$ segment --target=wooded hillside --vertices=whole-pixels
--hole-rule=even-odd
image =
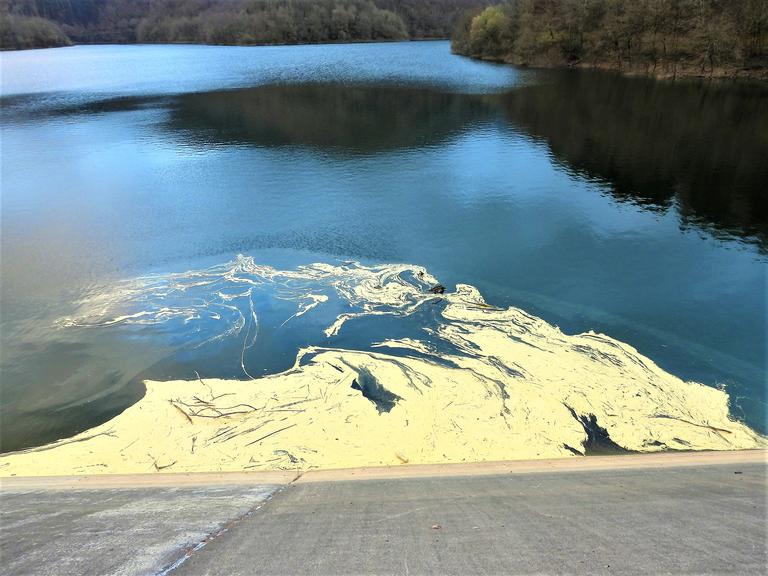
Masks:
[[[467,10],[488,6],[488,0],[0,0],[0,46],[4,49],[57,46],[73,43],[194,43],[225,44],[280,44],[366,41],[449,37],[458,17]]]
[[[473,13],[467,13],[454,31],[452,45],[455,52],[479,58],[505,61],[520,65],[541,66],[569,65],[612,68],[625,71],[667,76],[688,75],[725,75],[738,71],[748,75],[765,76],[768,69],[768,3],[764,0],[513,0]]]

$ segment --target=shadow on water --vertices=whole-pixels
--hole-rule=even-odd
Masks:
[[[83,98],[76,94],[51,92],[47,94],[24,94],[0,97],[0,120],[5,124],[21,124],[33,121],[50,120],[60,118],[70,118],[74,120],[98,114],[105,114],[119,112],[130,112],[161,107],[168,104],[172,98],[165,96],[132,96],[100,97],[95,99]]]
[[[48,96],[24,95],[1,98],[3,122],[26,122],[37,119],[89,117],[93,115],[164,108],[170,115],[162,127],[173,134],[182,134],[184,145],[212,146],[301,147],[322,151],[366,154],[425,146],[436,146],[464,131],[472,124],[498,113],[497,97],[492,95],[466,95],[429,88],[383,85],[309,84],[279,84],[228,90],[181,94],[173,96],[124,96],[82,101],[70,101],[67,94],[55,94]]]
[[[677,210],[683,227],[695,227],[722,239],[736,239],[757,245],[763,253],[768,247],[768,199],[764,190],[768,177],[768,88],[759,84],[688,81],[669,82],[619,76],[607,72],[581,71],[540,71],[539,82],[523,85],[503,94],[462,94],[415,86],[379,85],[354,85],[339,83],[277,84],[250,88],[160,96],[131,96],[70,103],[65,95],[3,97],[2,118],[6,122],[160,109],[168,114],[160,128],[186,146],[237,146],[310,148],[324,153],[367,154],[439,146],[485,120],[505,119],[522,132],[545,142],[558,162],[579,175],[605,182],[614,198],[654,211]]]
[[[506,117],[516,129],[546,142],[557,160],[576,173],[608,183],[614,198],[654,211],[678,210],[683,227],[696,227],[722,239],[738,238],[765,250],[768,243],[768,200],[764,191],[768,176],[768,89],[760,85],[688,82],[661,82],[586,71],[552,72],[542,76],[542,83],[520,87],[503,95],[467,95],[414,87],[378,86],[352,86],[340,84],[273,85],[249,89],[179,95],[170,102],[166,130],[183,132],[186,143],[271,147],[305,147],[327,152],[366,154],[441,144],[481,121]],[[131,99],[126,106],[138,106]]]
[[[180,95],[172,105],[167,129],[182,131],[192,144],[250,145],[264,147],[302,147],[318,149],[324,152],[339,152],[364,154],[425,146],[436,146],[461,132],[474,122],[489,117],[494,111],[492,96],[471,96],[414,87],[380,86],[352,86],[340,84],[304,84],[300,85],[273,85],[248,89]]]
[[[550,73],[544,82],[512,91],[505,96],[503,106],[510,121],[518,128],[545,141],[559,161],[580,174],[607,182],[614,197],[653,210],[677,209],[683,226],[700,227],[721,238],[739,237],[756,244],[765,252],[768,242],[768,161],[768,88],[762,85],[709,82],[669,82],[617,76],[609,73],[575,71]]]

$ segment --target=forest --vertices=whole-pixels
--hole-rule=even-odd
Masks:
[[[190,43],[247,45],[252,44],[287,44],[439,38],[448,38],[461,15],[467,11],[476,11],[490,4],[488,0],[0,0],[0,47],[5,50],[87,43]]]
[[[575,66],[609,68],[627,72],[669,77],[681,75],[721,76],[737,74],[762,77],[768,76],[768,3],[764,0],[513,0],[464,14],[454,31],[451,48],[458,54],[528,66]]]

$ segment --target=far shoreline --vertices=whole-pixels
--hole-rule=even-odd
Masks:
[[[466,54],[451,49],[450,54],[475,61],[514,67],[520,70],[542,71],[589,70],[616,74],[633,78],[644,78],[661,81],[690,80],[760,82],[768,82],[768,68],[720,67],[708,72],[695,69],[695,67],[685,67],[672,71],[666,70],[650,71],[629,67],[620,67],[607,63],[557,63],[551,64],[539,63],[535,64],[517,63],[508,58]],[[423,42],[450,42],[451,38],[441,37],[425,37],[419,38],[385,39],[352,39],[341,41],[329,41],[294,43],[245,43],[149,42],[113,43],[105,42],[80,42],[56,46],[45,46],[14,48],[0,48],[0,54],[81,47],[109,47],[126,46],[149,47],[177,47],[182,46],[256,48],[267,47],[343,46],[348,45],[387,44]]]
[[[496,57],[465,54],[452,49],[451,54],[477,61],[512,66],[522,70],[543,71],[588,70],[618,74],[622,76],[636,78],[644,78],[662,81],[689,80],[724,80],[754,82],[768,82],[768,68],[719,67],[709,72],[694,69],[694,67],[685,67],[672,71],[660,69],[656,71],[645,71],[639,68],[619,67],[606,63],[588,63],[580,62],[571,64],[565,63],[543,64],[522,64],[505,57]]]
[[[219,47],[277,47],[300,46],[323,46],[369,44],[386,44],[420,42],[449,42],[451,38],[441,37],[425,37],[423,38],[375,39],[352,39],[341,41],[329,41],[294,43],[218,43],[196,42],[125,42],[121,43],[99,42],[75,42],[68,44],[52,46],[42,46],[15,48],[0,48],[0,53],[17,52],[27,52],[35,50],[97,46],[192,46]]]

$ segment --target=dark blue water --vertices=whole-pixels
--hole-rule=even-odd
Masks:
[[[527,71],[451,56],[447,42],[295,47],[95,46],[2,54],[1,254],[2,374],[0,425],[3,451],[45,442],[89,427],[121,411],[141,396],[140,379],[205,376],[242,377],[243,336],[198,348],[217,328],[208,321],[67,329],[56,323],[127,278],[205,269],[244,255],[285,270],[308,262],[402,262],[423,265],[445,285],[474,284],[493,304],[519,306],[571,332],[597,330],[631,344],[670,372],[730,391],[734,415],[766,432],[766,331],[768,90],[758,85],[646,81],[599,73]],[[259,342],[244,352],[248,372],[255,375],[289,368],[300,345],[325,343],[321,323],[308,317],[288,328],[280,325],[291,312],[278,293],[257,299]],[[332,344],[361,348],[371,340],[370,325],[350,323]]]

